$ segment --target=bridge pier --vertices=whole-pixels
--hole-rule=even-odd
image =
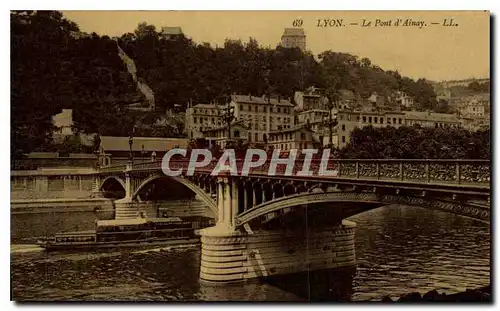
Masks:
[[[227,283],[240,282],[256,278],[336,268],[341,267],[355,266],[355,223],[346,221],[330,227],[314,228],[310,227],[300,228],[291,228],[279,230],[260,230],[253,232],[250,227],[243,228],[235,226],[235,219],[238,209],[238,192],[237,183],[229,177],[219,177],[217,181],[217,194],[218,216],[216,226],[200,230],[201,242],[201,258],[200,277],[201,281],[211,283]]]
[[[264,278],[279,275],[294,274],[309,271],[327,270],[342,267],[352,267],[356,265],[355,254],[355,222],[344,221],[333,228],[307,228],[303,232],[291,229],[275,230],[262,230],[250,233],[230,228],[216,227],[201,230],[201,258],[200,277],[201,281],[212,283],[229,283],[240,282],[256,278]]]

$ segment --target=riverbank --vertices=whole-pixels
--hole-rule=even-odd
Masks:
[[[447,302],[492,302],[492,298],[491,285],[486,286],[475,289],[468,289],[464,292],[452,294],[439,293],[437,290],[433,290],[426,293],[422,295],[418,292],[414,292],[406,294],[402,296],[397,300],[392,300],[389,296],[385,296],[382,300],[382,302],[434,302],[438,301]]]
[[[11,214],[47,213],[62,212],[77,212],[114,211],[113,200],[114,199],[100,198],[72,199],[59,198],[55,199],[39,199],[17,200],[11,200]]]

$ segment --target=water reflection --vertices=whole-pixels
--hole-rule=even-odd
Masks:
[[[199,283],[200,252],[198,246],[181,249],[129,250],[112,250],[102,253],[47,253],[43,252],[11,253],[11,265],[13,300],[109,300],[224,301],[261,301],[350,300],[354,301],[379,300],[387,294],[394,298],[402,294],[417,291],[422,293],[433,289],[453,293],[490,284],[490,234],[488,226],[478,222],[443,212],[411,207],[392,206],[374,210],[349,218],[357,223],[356,244],[357,269],[349,271],[340,270],[269,278],[265,283],[256,282],[227,286],[222,289]],[[30,235],[40,234],[40,218],[20,217],[13,217],[13,229],[29,225],[30,221],[38,224],[30,227]],[[57,222],[59,231],[66,223],[70,228],[76,224],[69,214],[67,220],[60,218]],[[90,223],[96,216],[92,213],[78,217]],[[42,231],[46,231],[54,224],[47,220]],[[22,235],[13,231],[13,236],[27,236],[27,231]]]

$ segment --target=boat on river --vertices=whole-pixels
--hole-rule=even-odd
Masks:
[[[144,218],[117,220],[101,220],[97,221],[95,230],[58,233],[54,236],[47,239],[43,239],[36,242],[39,246],[48,250],[64,250],[83,249],[106,248],[131,247],[165,245],[187,244],[198,243],[199,239],[196,235],[197,230],[211,225],[211,221],[197,220],[189,221],[183,220],[177,217],[169,217],[167,218]]]

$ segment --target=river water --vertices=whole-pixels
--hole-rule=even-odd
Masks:
[[[137,249],[122,250],[94,253],[46,253],[30,246],[30,238],[64,230],[83,230],[92,225],[96,216],[93,212],[77,214],[30,214],[12,215],[12,228],[11,275],[13,300],[97,300],[186,301],[215,300],[250,301],[305,301],[307,297],[278,283],[257,282],[216,288],[202,284],[198,280],[200,256],[199,246],[188,246],[176,249],[168,248],[143,250]],[[402,294],[417,291],[421,293],[434,289],[442,292],[453,293],[490,284],[490,231],[488,225],[444,212],[412,207],[396,206],[387,206],[357,215],[348,219],[357,223],[356,240],[356,253],[358,265],[355,272],[346,277],[340,272],[334,291],[342,294],[332,299],[358,301],[376,301],[387,295],[395,298]],[[99,215],[98,218],[107,218],[111,215]]]

